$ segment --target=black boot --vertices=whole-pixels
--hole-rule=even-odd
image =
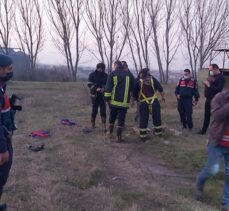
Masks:
[[[105,134],[107,132],[106,125],[106,119],[104,118],[102,118],[102,129]]]
[[[117,134],[117,138],[116,142],[118,143],[125,142],[124,138],[123,140],[122,137],[122,132],[123,128],[119,126],[118,125]]]
[[[107,138],[112,142],[113,136],[112,137],[114,125],[110,124],[109,127],[109,128],[106,134]]]
[[[93,130],[95,127],[95,119],[91,119],[91,126]]]
[[[199,130],[197,134],[201,135],[205,135],[206,133],[206,131],[200,130],[200,132]]]
[[[2,211],[6,210],[7,206],[5,203],[0,203],[0,211]],[[0,200],[3,192],[3,187],[0,187]]]
[[[7,205],[5,203],[1,203],[3,204],[0,204],[0,211],[5,211],[7,209]]]
[[[111,124],[109,126],[109,133],[112,134],[113,132],[114,126],[115,125]]]

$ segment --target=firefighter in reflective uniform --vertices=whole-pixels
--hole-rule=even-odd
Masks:
[[[180,115],[180,119],[183,127],[183,129],[189,128],[190,131],[193,127],[192,112],[193,114],[193,105],[195,106],[197,103],[199,99],[199,95],[198,88],[196,80],[192,77],[191,76],[191,71],[188,69],[186,69],[185,68],[183,77],[181,78],[180,79],[177,85],[175,90],[175,94],[177,98],[178,102],[178,111]],[[195,99],[193,102],[193,98]]]
[[[108,135],[112,138],[112,135],[116,118],[118,119],[117,130],[117,137],[116,142],[122,142],[124,141],[122,137],[122,131],[125,124],[125,119],[130,100],[131,94],[131,92],[133,92],[135,84],[135,80],[134,79],[129,72],[124,70],[122,63],[119,61],[115,61],[113,67],[114,71],[112,71],[108,78],[105,90],[105,98],[108,103],[110,108],[109,127]]]
[[[147,139],[149,114],[152,113],[152,118],[154,127],[154,131],[155,135],[162,135],[163,133],[161,118],[161,113],[160,104],[157,96],[157,92],[159,92],[162,98],[163,103],[165,100],[164,94],[163,92],[163,88],[156,78],[150,75],[149,69],[148,68],[144,68],[139,72],[140,79],[139,79],[134,92],[134,99],[136,100],[138,99],[140,103],[140,122],[139,120],[140,136],[141,140],[144,141]]]

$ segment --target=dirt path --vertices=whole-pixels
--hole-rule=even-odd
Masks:
[[[190,175],[186,175],[180,171],[176,171],[172,169],[164,162],[159,154],[148,149],[147,144],[136,141],[135,143],[128,142],[120,144],[114,143],[110,143],[109,140],[99,142],[96,139],[93,143],[97,150],[97,157],[100,156],[104,163],[104,167],[105,177],[102,183],[107,187],[112,187],[115,191],[120,192],[132,193],[135,197],[133,196],[137,208],[141,210],[169,210],[169,206],[164,202],[171,203],[172,199],[170,197],[172,193],[175,193],[181,188],[193,186],[195,178]],[[100,144],[104,145],[99,146]]]

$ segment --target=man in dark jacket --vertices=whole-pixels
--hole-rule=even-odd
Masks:
[[[149,114],[152,113],[152,117],[154,126],[154,131],[155,135],[161,135],[163,134],[161,117],[161,110],[159,101],[157,96],[157,92],[159,92],[162,98],[162,101],[165,101],[164,93],[163,92],[163,88],[157,79],[150,75],[149,68],[145,68],[140,71],[139,75],[140,77],[137,84],[136,85],[135,90],[133,95],[135,100],[139,100],[140,104],[139,110],[140,116],[139,126],[140,130],[140,137],[142,141],[146,141],[147,137],[147,130],[148,126]]]
[[[3,192],[3,188],[7,181],[11,167],[12,163],[13,156],[13,152],[11,140],[12,135],[15,128],[14,125],[11,112],[10,101],[5,92],[6,90],[6,82],[10,80],[11,79],[13,75],[12,68],[12,62],[11,58],[5,55],[1,54],[0,55],[0,199]],[[6,209],[6,204],[0,204],[0,211]]]
[[[100,107],[100,115],[101,117],[103,130],[106,131],[106,106],[104,96],[105,87],[107,79],[107,75],[105,72],[105,64],[101,63],[100,63],[96,65],[96,70],[89,75],[88,82],[88,87],[90,88],[90,92],[92,101],[92,109],[91,120],[92,128],[95,128],[95,122],[98,111],[98,107]]]
[[[198,88],[196,80],[192,77],[191,76],[191,71],[188,69],[186,69],[185,68],[183,77],[181,78],[180,79],[177,85],[175,90],[175,94],[177,98],[178,104],[178,110],[183,128],[187,128],[187,127],[191,130],[193,127],[192,115],[193,109],[193,104],[196,105],[199,99],[199,95]],[[194,97],[194,101],[193,103],[193,99]]]
[[[210,121],[211,112],[211,102],[213,98],[217,93],[221,92],[224,87],[225,81],[223,74],[221,73],[217,64],[211,64],[209,67],[209,71],[210,75],[206,80],[202,82],[204,84],[205,88],[205,96],[206,100],[205,103],[205,107],[204,120],[202,129],[197,133],[202,135],[205,134],[206,134]]]
[[[135,82],[132,78],[129,72],[124,70],[123,67],[122,63],[119,61],[115,61],[113,67],[114,71],[112,71],[108,78],[105,91],[105,97],[110,107],[110,112],[109,123],[110,123],[108,132],[111,138],[113,131],[114,126],[116,119],[117,117],[118,119],[117,132],[117,142],[123,142],[122,135],[122,131],[125,124],[125,119],[130,100],[131,94],[134,90]]]

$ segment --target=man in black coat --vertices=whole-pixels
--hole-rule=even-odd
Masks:
[[[92,128],[95,128],[95,122],[98,111],[99,106],[100,108],[100,115],[101,117],[103,130],[106,131],[106,105],[104,97],[105,86],[106,84],[108,75],[105,72],[105,64],[103,63],[98,63],[96,67],[96,70],[89,75],[88,82],[88,87],[90,88],[90,92],[92,101],[92,107],[91,120]]]
[[[225,79],[222,73],[221,73],[217,64],[211,64],[209,67],[209,72],[210,76],[204,81],[202,83],[204,84],[205,88],[205,96],[206,100],[205,103],[205,107],[204,120],[202,129],[197,133],[202,135],[205,134],[206,134],[210,121],[211,109],[211,102],[215,95],[223,90],[225,82]]]

